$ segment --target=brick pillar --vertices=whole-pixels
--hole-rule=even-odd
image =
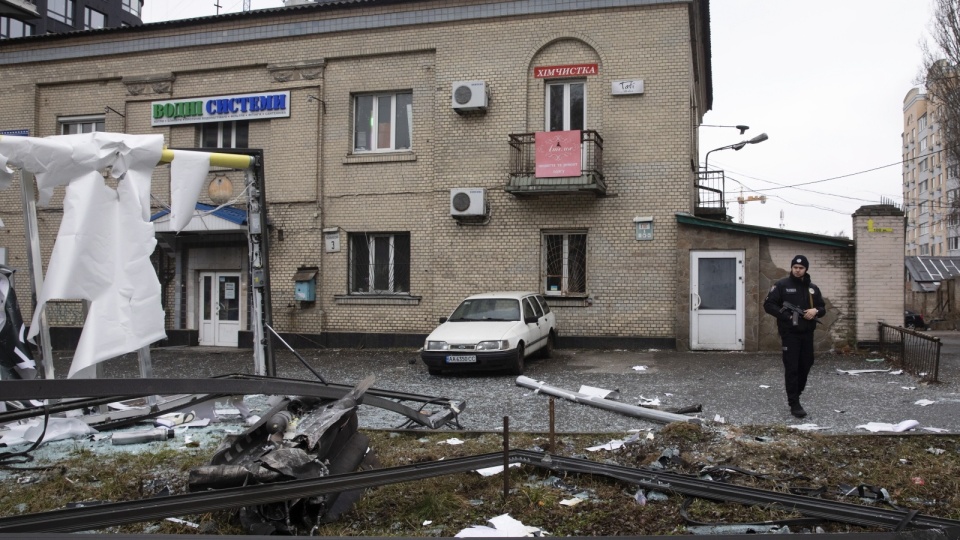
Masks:
[[[856,340],[858,344],[873,344],[879,341],[877,322],[881,321],[891,325],[902,325],[904,314],[903,285],[904,275],[904,247],[905,229],[904,212],[892,205],[872,205],[859,208],[853,215],[853,239],[855,243],[855,272]]]

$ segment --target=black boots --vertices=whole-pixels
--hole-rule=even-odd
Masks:
[[[798,400],[789,403],[791,413],[794,417],[799,418],[803,418],[807,416],[806,412],[803,408]]]

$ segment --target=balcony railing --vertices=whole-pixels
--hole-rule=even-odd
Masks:
[[[724,199],[725,195],[725,175],[723,170],[702,170],[698,172],[698,179],[696,187],[697,198],[694,214],[699,217],[710,218],[718,218],[722,219],[726,217],[726,207]]]
[[[603,172],[603,139],[595,130],[585,130],[581,132],[582,166],[580,176],[568,177],[536,178],[536,158],[535,133],[510,134],[511,158],[510,176],[505,190],[517,196],[551,193],[566,193],[591,192],[599,196],[606,196],[606,188]]]

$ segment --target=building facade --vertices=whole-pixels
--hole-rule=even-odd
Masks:
[[[902,135],[903,149],[903,187],[904,209],[907,219],[905,256],[960,256],[960,223],[951,211],[960,192],[960,178],[957,167],[948,165],[947,153],[943,151],[943,135],[937,117],[937,105],[929,94],[923,93],[920,88],[912,88],[905,97],[903,106],[904,128]]]
[[[725,208],[698,170],[697,126],[712,103],[708,2],[701,0],[498,1],[479,5],[465,0],[359,1],[314,4],[119,29],[12,39],[0,46],[0,89],[7,100],[0,112],[0,133],[40,136],[97,131],[162,134],[171,148],[262,153],[268,229],[272,327],[301,346],[415,346],[464,296],[491,290],[532,290],[544,294],[558,317],[561,345],[746,350],[777,347],[774,320],[758,309],[771,282],[786,274],[792,251],[807,251],[829,281],[823,290],[836,314],[819,347],[826,348],[853,332],[852,244],[823,236],[725,225]],[[159,246],[154,258],[163,291],[168,337],[202,345],[236,346],[250,341],[252,283],[246,233],[249,197],[242,171],[212,170],[193,221],[179,234],[168,223],[170,167],[158,166],[153,177],[154,221]],[[0,246],[9,266],[25,268],[27,255],[18,185],[0,192]],[[82,324],[83,305],[67,299],[46,305],[52,326],[68,327]],[[39,218],[44,260],[49,256],[63,210],[57,197]]]
[[[143,0],[0,0],[0,6],[7,5],[0,10],[0,39],[17,38],[37,35],[140,25]]]

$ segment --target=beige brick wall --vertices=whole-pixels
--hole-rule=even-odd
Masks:
[[[270,252],[274,317],[277,330],[305,333],[334,332],[426,333],[466,295],[486,290],[519,289],[541,290],[541,231],[587,230],[587,306],[557,305],[560,326],[565,335],[674,338],[675,330],[677,212],[691,212],[692,161],[697,159],[690,121],[692,74],[688,3],[669,4],[407,26],[178,49],[0,67],[1,127],[26,127],[39,136],[56,133],[58,115],[100,113],[107,105],[126,115],[106,114],[108,129],[133,133],[161,133],[172,148],[197,146],[195,126],[151,128],[149,118],[151,101],[289,89],[291,118],[250,122],[250,146],[264,149],[272,247]],[[604,168],[610,197],[576,194],[517,198],[503,191],[510,165],[508,135],[544,129],[544,80],[532,78],[535,65],[598,63],[601,74],[587,79],[587,124],[604,138]],[[348,232],[410,232],[412,257],[411,294],[421,298],[416,305],[347,305],[335,298],[347,293]],[[374,159],[351,156],[352,96],[361,92],[413,90],[414,136],[412,155]],[[491,207],[489,225],[460,227],[449,215],[449,189],[456,187],[484,187]],[[452,81],[485,79],[492,94],[486,115],[460,116],[449,108]],[[209,27],[165,27],[141,32],[110,34],[111,40],[184,34],[213,27],[222,30],[325,16],[306,9],[302,15],[212,23]],[[16,190],[0,191],[0,213],[7,225],[0,233],[13,265],[25,266],[21,219],[5,209],[18,207]],[[320,268],[317,303],[303,306],[293,302],[293,273],[303,266]],[[276,80],[267,65],[323,61],[322,78]],[[148,87],[132,95],[124,77],[173,73],[169,91]],[[611,80],[644,78],[646,93],[636,96],[610,96]],[[40,217],[45,251],[49,255],[61,213],[57,206]],[[635,241],[633,217],[653,215],[657,234],[652,242]],[[321,228],[340,227],[341,252],[323,253]],[[169,167],[156,168],[154,193],[161,202],[168,202]],[[103,39],[97,36],[80,36],[29,47],[79,46]],[[415,9],[402,5],[350,10],[352,14]],[[242,174],[229,173],[237,196],[243,188]],[[447,7],[471,2],[437,2],[423,7]]]
[[[767,270],[759,300],[762,304],[767,292],[774,282],[789,275],[792,258],[799,254],[805,255],[810,263],[809,272],[812,282],[820,289],[825,302],[827,313],[815,335],[815,349],[826,350],[841,345],[853,345],[854,330],[858,316],[854,275],[855,255],[854,250],[792,241],[771,239],[768,243],[769,261],[775,270]],[[762,332],[767,348],[774,344],[779,348],[779,339],[774,318],[766,315],[762,323]]]
[[[855,333],[859,342],[877,342],[879,338],[877,322],[884,322],[889,325],[902,326],[904,319],[904,296],[902,292],[905,271],[903,259],[904,231],[903,213],[892,207],[877,206],[861,208],[854,217],[853,233],[857,246],[857,259],[856,280],[858,291],[856,303],[859,318]]]

